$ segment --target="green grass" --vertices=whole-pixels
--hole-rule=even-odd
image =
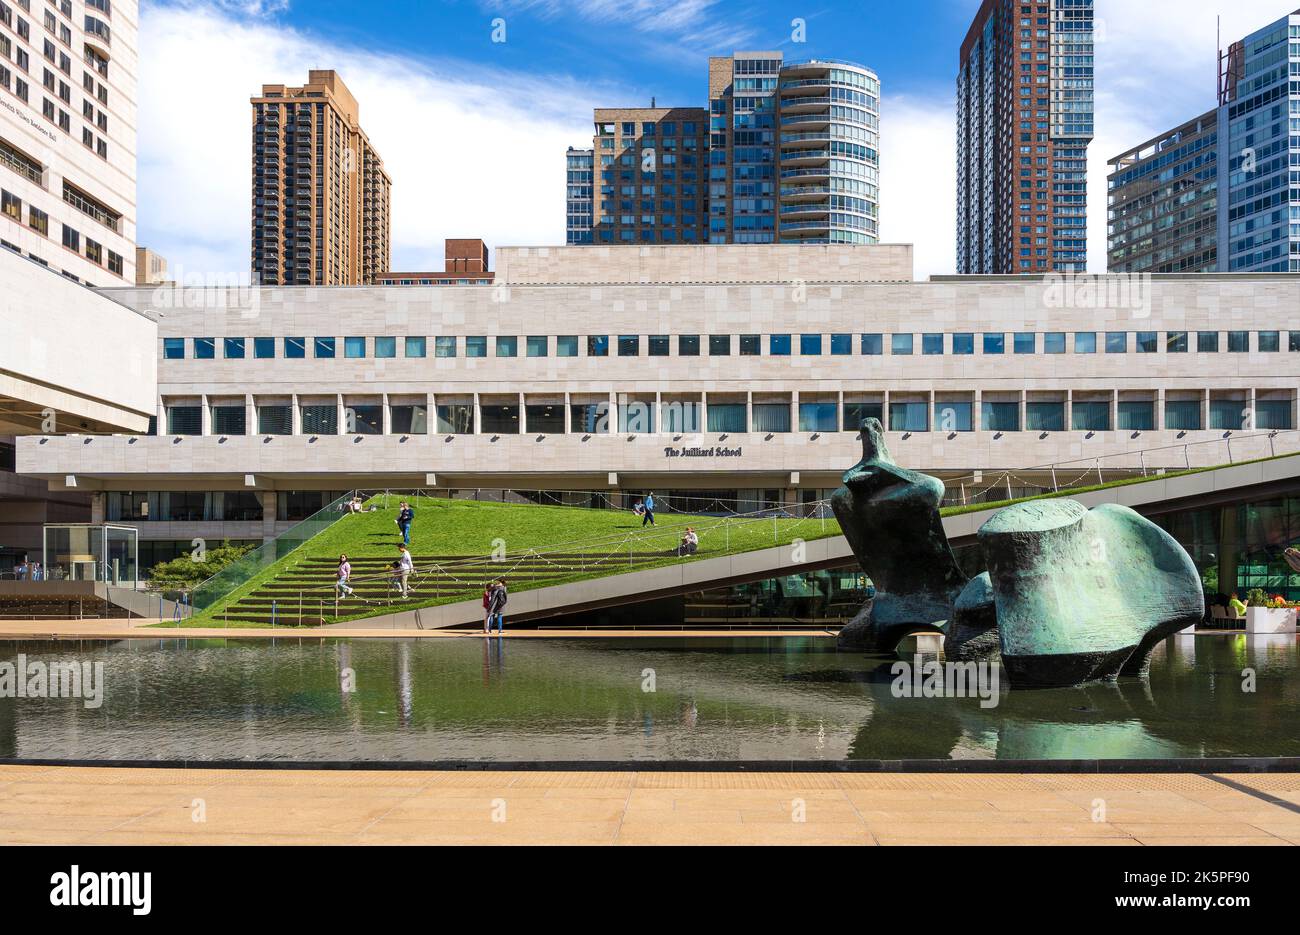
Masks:
[[[515,505],[407,496],[416,512],[410,548],[419,572],[428,565],[419,559],[429,556],[488,556],[501,547],[506,551],[500,574],[509,576],[511,560],[535,551],[550,554],[626,555],[633,553],[664,553],[658,558],[636,557],[627,568],[642,570],[757,550],[762,548],[839,535],[840,529],[834,519],[762,519],[657,513],[657,527],[642,527],[640,518],[628,511],[551,506]],[[209,608],[182,622],[181,626],[221,626],[223,610],[276,578],[279,574],[308,558],[374,558],[396,559],[400,537],[394,521],[399,497],[378,495],[366,503],[378,507],[378,512],[345,516],[293,552],[265,568]],[[446,593],[435,599],[415,600],[361,614],[329,616],[331,622],[354,620],[402,610],[454,602],[478,596],[480,584],[476,582],[459,593]],[[673,554],[687,525],[694,527],[700,539],[698,554],[684,559]],[[558,577],[536,586],[550,586],[609,575],[610,567]],[[333,598],[333,573],[322,575],[317,597]],[[231,626],[256,627],[255,623],[231,621]],[[515,590],[530,589],[523,581]]]
[[[1036,500],[1077,496],[1098,491],[1141,484],[1210,472],[1227,468],[1262,463],[1300,456],[1295,452],[1228,464],[1197,468],[1119,479],[1099,484],[1076,487],[1021,498],[968,504],[941,509],[941,516],[953,516],[967,513],[998,509],[1018,503]]]
[[[410,551],[416,556],[488,555],[501,544],[507,554],[502,573],[508,575],[510,559],[530,552],[606,554],[662,552],[661,558],[638,558],[626,566],[628,570],[641,570],[747,552],[801,540],[809,541],[841,534],[835,519],[754,519],[659,513],[657,527],[642,529],[639,518],[629,512],[585,508],[503,504],[408,496],[416,511]],[[345,517],[280,560],[262,570],[205,611],[179,624],[183,627],[222,625],[222,610],[307,558],[335,558],[346,552],[352,559],[370,557],[396,558],[399,536],[394,521],[399,497],[379,495],[367,502],[380,511]],[[1014,503],[1064,497],[1208,472],[1226,467],[1297,457],[1289,454],[1243,462],[1118,480],[1009,500],[944,507],[942,516],[997,510]],[[328,618],[335,623],[468,599],[479,594],[477,582],[463,591],[377,608],[372,612]],[[539,584],[520,583],[515,591],[585,580],[619,572],[607,567],[551,579]],[[671,554],[687,524],[695,527],[701,538],[697,555],[683,559]],[[333,577],[323,573],[319,593],[333,598]],[[261,624],[231,621],[230,627],[257,627]]]

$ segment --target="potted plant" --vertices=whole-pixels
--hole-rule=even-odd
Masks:
[[[1297,610],[1291,606],[1279,595],[1271,596],[1261,589],[1253,589],[1248,593],[1247,602],[1246,633],[1254,634],[1288,634],[1297,632]]]

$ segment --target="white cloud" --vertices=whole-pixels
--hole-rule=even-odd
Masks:
[[[142,18],[140,165],[141,241],[190,271],[246,271],[249,265],[251,114],[248,100],[265,83],[302,84],[310,68],[336,68],[360,102],[361,122],[393,178],[393,266],[397,269],[440,269],[444,237],[481,237],[491,244],[555,244],[564,242],[564,149],[590,139],[591,108],[622,93],[596,84],[576,85],[568,78],[469,69],[464,63],[430,63],[333,45],[311,36],[207,6],[151,7]]]
[[[955,104],[953,100],[923,100],[889,95],[888,87],[882,84],[881,143],[881,240],[886,243],[914,243],[915,272],[918,278],[955,272],[956,178]]]

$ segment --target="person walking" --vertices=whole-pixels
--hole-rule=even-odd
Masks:
[[[395,521],[403,537],[403,543],[409,547],[410,541],[410,532],[415,513],[406,501],[402,501],[399,506],[399,514]]]
[[[336,590],[341,597],[349,597],[354,595],[354,590],[350,587],[349,582],[351,571],[351,567],[346,553],[340,556],[336,574]]]
[[[26,580],[29,567],[25,558],[15,567],[16,580]]]
[[[488,632],[490,633],[492,620],[496,621],[498,636],[503,631],[504,621],[503,612],[508,600],[508,593],[506,579],[500,577],[490,589],[488,611]]]
[[[491,603],[492,593],[494,585],[491,581],[484,585],[482,600],[484,627],[483,631],[485,635],[490,635],[491,617]]]
[[[415,570],[410,552],[405,544],[398,544],[400,552],[395,569],[395,580],[402,598],[409,598],[409,586],[408,582],[410,574]]]
[[[648,494],[643,502],[644,511],[643,518],[643,528],[647,525],[656,526],[654,513],[655,507],[655,502],[653,492]]]

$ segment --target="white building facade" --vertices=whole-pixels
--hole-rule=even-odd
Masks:
[[[101,288],[135,282],[138,35],[138,2],[127,0],[0,0],[0,247],[26,256],[76,281]]]
[[[169,288],[115,290],[110,294],[158,322],[158,392],[154,434],[19,439],[17,471],[94,495],[95,519],[140,526],[143,563],[189,549],[192,538],[263,541],[350,489],[419,488],[465,497],[503,489],[550,492],[576,503],[589,494],[629,499],[653,490],[662,504],[699,507],[712,497],[737,509],[824,499],[862,454],[858,431],[863,418],[880,418],[897,462],[944,477],[952,501],[987,499],[1141,473],[1211,465],[1300,449],[1296,403],[1300,372],[1300,276],[1225,274],[1144,278],[958,277],[912,282],[910,247],[768,246],[502,248],[496,286],[284,288],[218,292]]]

